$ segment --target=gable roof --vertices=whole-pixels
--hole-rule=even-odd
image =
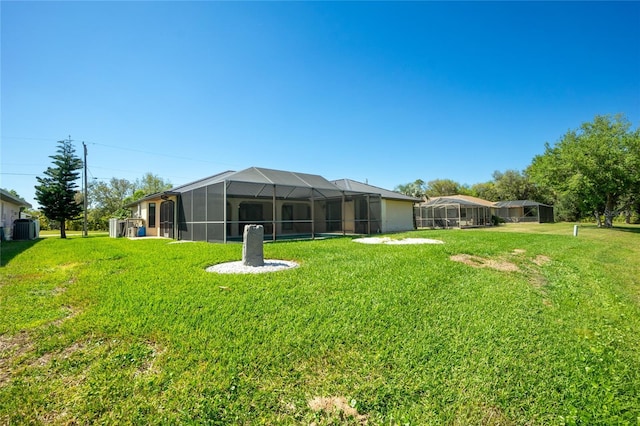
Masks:
[[[388,190],[346,178],[344,179],[334,180],[332,183],[344,190],[362,193],[379,194],[382,198],[414,202],[418,202],[421,200],[398,192]]]
[[[22,207],[32,208],[32,205],[24,200],[24,199],[15,196],[9,192],[3,189],[0,189],[0,199],[3,201],[11,203],[19,206]]]

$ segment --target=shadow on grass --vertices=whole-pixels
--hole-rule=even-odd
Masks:
[[[623,224],[625,225],[614,224],[614,228],[608,228],[615,231],[626,232],[636,233],[640,234],[640,225],[631,225]]]
[[[34,246],[36,244],[42,240],[40,239],[34,239],[36,240],[6,241],[2,241],[0,248],[0,267],[6,266],[13,258]]]
[[[579,225],[582,228],[596,230],[608,231],[623,232],[636,233],[640,233],[640,225],[629,224],[619,223],[614,223],[612,227],[608,228],[603,226],[599,227],[594,223],[583,223]]]
[[[109,233],[105,231],[103,232],[90,231],[86,237],[84,237],[82,231],[66,231],[66,239],[79,238],[91,238],[109,237]],[[60,239],[60,232],[58,231],[54,232],[50,231],[41,231],[38,237],[47,239],[51,238],[56,239]]]

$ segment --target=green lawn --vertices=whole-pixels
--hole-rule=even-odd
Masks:
[[[513,425],[582,424],[640,424],[640,226],[624,226],[608,231],[583,224],[576,239],[571,224],[505,226],[489,230],[417,231],[396,236],[441,239],[445,245],[369,245],[353,243],[350,238],[265,244],[265,258],[298,261],[300,268],[262,275],[217,275],[204,271],[211,264],[241,259],[241,244],[174,243],[159,239],[111,239],[106,236],[46,238],[33,242],[3,242],[0,272],[0,424],[312,424]],[[464,255],[471,265],[451,260],[454,255]]]

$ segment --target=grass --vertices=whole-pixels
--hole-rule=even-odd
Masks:
[[[265,244],[265,258],[296,260],[301,267],[271,274],[247,275],[215,275],[204,271],[210,264],[241,259],[241,244],[173,243],[161,239],[129,240],[97,236],[3,243],[0,277],[0,424],[42,423],[197,424],[492,424],[636,424],[640,423],[640,227],[620,227],[628,232],[581,226],[578,238],[572,236],[573,224],[507,226],[489,230],[417,231],[396,236],[441,239],[444,245],[366,245],[353,243],[350,238]],[[476,260],[471,265],[450,260],[461,253]],[[517,270],[501,271],[489,266],[513,264]]]

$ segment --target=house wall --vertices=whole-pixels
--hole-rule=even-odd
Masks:
[[[134,216],[134,217],[143,219],[145,228],[145,235],[157,235],[157,231],[155,229],[153,230],[148,227],[147,217],[148,211],[148,205],[149,201],[144,201],[138,204],[138,208]]]
[[[159,198],[157,199],[153,199],[140,202],[137,206],[137,209],[133,213],[133,217],[144,219],[145,233],[146,236],[160,236],[160,204],[164,201]],[[149,224],[149,207],[150,203],[155,203],[155,226],[150,228]],[[175,202],[175,197],[171,197]],[[174,223],[176,220],[174,217]]]
[[[20,218],[20,206],[7,201],[0,201],[0,226],[2,226],[4,230],[5,237],[8,241],[12,239],[13,231],[13,222]]]
[[[413,202],[408,202],[396,200],[382,199],[382,227],[381,231],[384,233],[406,231],[414,229],[413,212]]]
[[[344,215],[343,219],[344,223],[344,231],[347,233],[355,233],[355,204],[353,200],[345,201],[344,208]]]
[[[509,207],[508,212],[509,218],[519,218],[524,216],[524,208],[522,207]]]
[[[326,218],[326,203],[323,201],[315,201],[314,206],[315,233],[327,233]]]
[[[143,203],[141,211],[141,218],[145,220],[146,234],[148,236],[156,236],[160,235],[160,205],[162,201],[160,198],[156,200],[149,200]],[[155,203],[155,212],[154,217],[155,221],[155,226],[150,226],[150,219],[149,215],[150,209],[149,207],[151,203]]]

